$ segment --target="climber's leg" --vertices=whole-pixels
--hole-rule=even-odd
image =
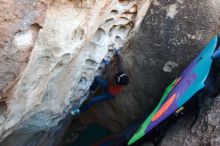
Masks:
[[[104,81],[101,76],[96,76],[92,85],[90,88],[91,91],[95,91],[99,85],[103,88],[106,93],[108,90],[108,83],[105,79]]]
[[[79,108],[80,112],[83,112],[87,110],[95,104],[99,102],[105,101],[106,100],[113,99],[113,96],[110,94],[104,94],[94,97],[86,103],[84,104]]]

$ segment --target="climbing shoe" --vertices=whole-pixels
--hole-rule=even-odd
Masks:
[[[70,113],[74,116],[76,116],[80,114],[80,110],[78,109],[73,109],[73,111],[72,109]]]

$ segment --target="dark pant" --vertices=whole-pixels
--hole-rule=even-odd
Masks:
[[[90,88],[90,90],[94,91],[96,90],[98,86],[102,86],[101,87],[104,91],[104,93],[98,96],[96,96],[91,99],[86,103],[84,104],[79,108],[81,112],[83,112],[87,110],[91,107],[96,103],[111,99],[113,99],[113,96],[109,93],[108,88],[108,83],[107,81],[102,79],[100,76],[96,76],[92,85]]]

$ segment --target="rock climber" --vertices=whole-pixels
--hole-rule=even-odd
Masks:
[[[81,113],[86,111],[95,104],[99,102],[105,101],[107,100],[114,99],[114,97],[122,91],[123,87],[129,84],[129,78],[127,74],[126,75],[125,70],[123,66],[123,60],[121,56],[120,55],[120,49],[113,49],[115,50],[115,54],[117,61],[117,73],[113,76],[111,69],[110,63],[108,60],[104,59],[103,58],[103,62],[105,65],[107,73],[108,79],[109,80],[105,80],[100,76],[96,76],[92,85],[90,88],[90,91],[94,93],[99,86],[102,88],[103,92],[102,94],[94,97],[84,103],[79,109],[75,109],[71,111],[72,116],[73,115],[77,115]]]

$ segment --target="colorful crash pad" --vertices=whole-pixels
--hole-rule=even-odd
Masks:
[[[142,137],[149,132],[159,124],[167,118],[177,110],[183,105],[198,92],[205,88],[210,88],[206,84],[206,82],[209,76],[210,72],[212,72],[211,67],[213,63],[213,53],[219,49],[219,40],[218,36],[214,36],[211,41],[207,44],[203,50],[192,62],[182,73],[179,77],[172,82],[166,89],[159,103],[153,111],[147,118],[140,127],[135,133],[129,141],[127,145],[131,145]]]

